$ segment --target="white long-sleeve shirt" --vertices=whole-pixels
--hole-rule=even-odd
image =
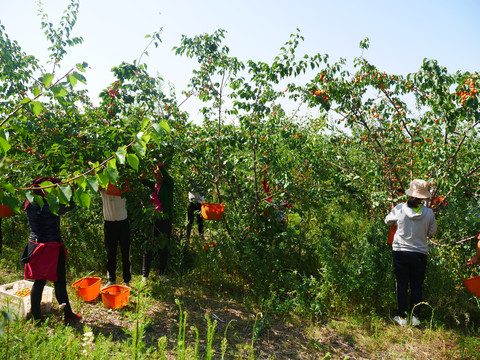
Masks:
[[[101,188],[100,193],[102,198],[104,219],[107,221],[121,221],[127,219],[126,199],[120,196],[116,196],[107,194],[105,190]]]
[[[412,208],[408,207],[406,203],[397,205],[386,217],[384,222],[388,225],[397,225],[397,230],[394,237],[392,245],[393,251],[403,251],[418,252],[428,254],[429,248],[427,242],[427,236],[432,236],[436,233],[437,229],[435,217],[433,211],[429,208],[422,205],[420,213],[415,212]]]

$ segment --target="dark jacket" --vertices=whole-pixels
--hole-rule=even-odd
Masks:
[[[42,209],[37,203],[29,203],[26,208],[26,211],[30,229],[30,239],[25,247],[21,258],[22,262],[27,263],[38,244],[39,243],[58,242],[63,243],[60,228],[60,216],[59,216],[71,210],[76,206],[72,200],[69,206],[61,204],[56,216],[50,210],[48,203],[45,201]]]

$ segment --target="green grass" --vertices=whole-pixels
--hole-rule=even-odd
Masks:
[[[30,320],[5,321],[2,327],[3,333],[0,339],[0,359],[36,359],[40,353],[43,359],[288,359],[333,359],[356,358],[383,359],[477,359],[479,346],[478,332],[465,334],[457,329],[448,329],[436,322],[424,321],[418,328],[410,327],[400,328],[388,317],[377,315],[373,310],[370,315],[360,314],[329,316],[309,320],[292,314],[280,317],[261,313],[258,308],[248,307],[235,297],[222,298],[202,282],[195,282],[188,277],[172,277],[168,283],[154,277],[145,287],[136,275],[129,303],[125,308],[115,310],[105,309],[100,299],[89,304],[72,296],[72,306],[84,314],[83,322],[66,326],[62,323],[60,312],[55,303],[53,312],[47,315],[47,321],[38,327]]]

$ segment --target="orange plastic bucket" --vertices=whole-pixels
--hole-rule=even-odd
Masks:
[[[1,204],[0,205],[0,218],[9,217],[14,215],[14,213],[8,206]]]
[[[473,295],[477,297],[480,297],[480,276],[474,276],[476,277],[466,278],[468,279],[463,279],[463,283],[464,283],[468,291]]]
[[[118,187],[109,182],[106,191],[106,193],[110,195],[117,196],[121,196],[122,194],[131,189],[127,186],[126,186],[122,189],[121,189]]]
[[[205,203],[205,202],[201,204],[201,207],[202,217],[207,220],[213,220],[217,221],[222,219],[225,207],[223,204],[209,203]]]
[[[126,286],[120,285],[112,285],[101,289],[102,296],[102,300],[105,308],[111,309],[115,309],[120,308],[128,304],[129,300],[130,288]]]
[[[80,298],[84,299],[86,301],[91,301],[95,299],[99,296],[100,292],[101,280],[99,277],[85,277],[73,283],[72,286],[74,290],[76,295]]]
[[[389,234],[388,236],[388,240],[387,240],[389,245],[392,245],[394,237],[395,234],[397,229],[397,225],[394,225],[390,226]]]

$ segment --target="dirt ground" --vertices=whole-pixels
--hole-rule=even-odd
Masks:
[[[180,300],[183,312],[187,314],[187,342],[193,347],[195,336],[192,326],[198,328],[200,341],[200,351],[205,348],[205,341],[207,337],[207,325],[206,314],[217,323],[215,331],[214,348],[219,359],[221,352],[221,341],[225,333],[228,344],[225,359],[250,359],[250,349],[254,328],[258,329],[258,337],[253,340],[255,359],[398,359],[452,359],[458,344],[453,340],[439,333],[432,333],[424,327],[414,328],[401,328],[392,323],[371,325],[352,324],[343,319],[326,319],[323,323],[291,319],[287,322],[282,319],[269,317],[265,319],[259,314],[237,303],[199,294],[190,294],[171,284],[164,286],[155,284],[153,292],[171,289],[174,296],[156,300],[153,296],[146,304],[144,315],[150,322],[147,328],[145,341],[148,346],[156,344],[158,338],[165,336],[168,340],[170,350],[175,348],[179,329],[179,308],[173,298]],[[74,325],[81,332],[84,325],[90,326],[95,334],[101,333],[115,341],[120,341],[128,336],[123,329],[131,329],[133,324],[128,315],[137,305],[133,291],[131,301],[125,308],[118,310],[109,310],[104,307],[100,297],[90,303],[76,299],[72,301],[83,316],[82,322]]]

